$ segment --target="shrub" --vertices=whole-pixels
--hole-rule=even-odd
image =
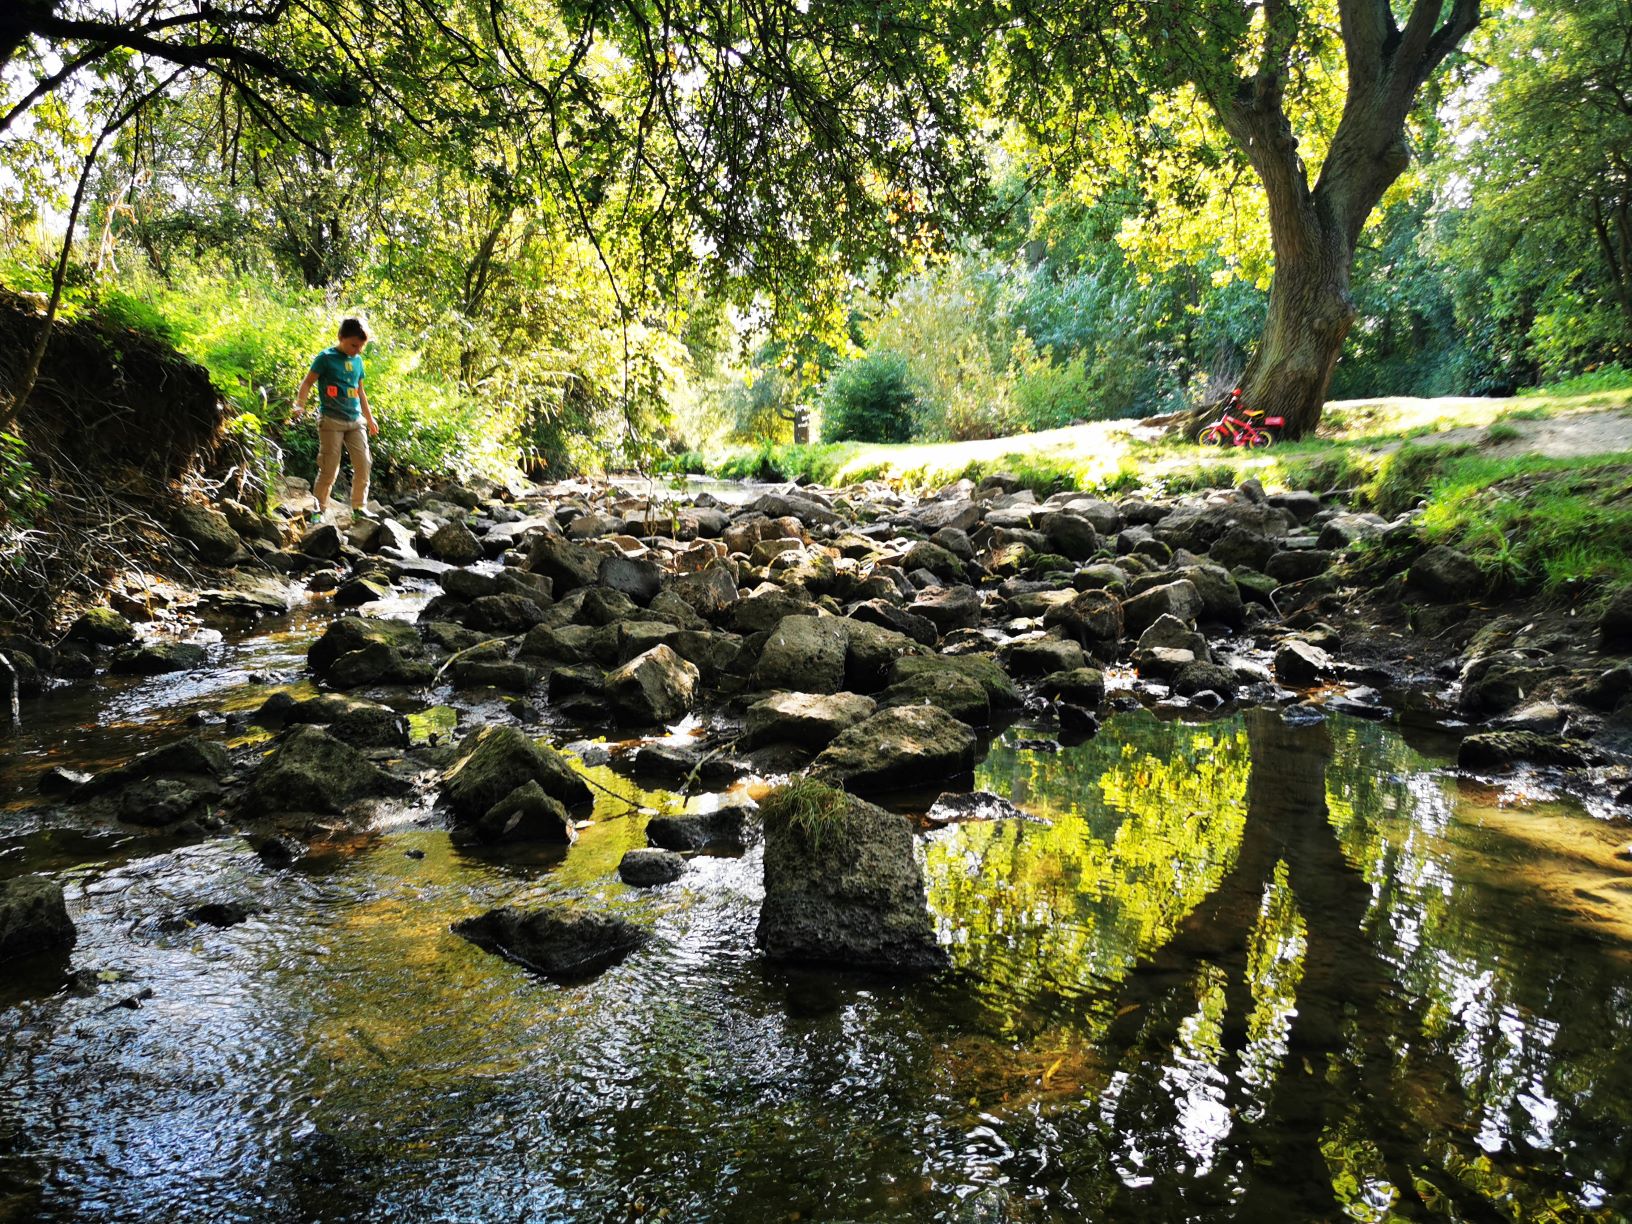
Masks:
[[[821,394],[822,432],[825,441],[906,442],[913,436],[914,409],[919,400],[905,358],[889,350],[872,350],[837,370],[824,387]]]

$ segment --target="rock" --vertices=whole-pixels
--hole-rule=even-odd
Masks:
[[[168,641],[150,641],[126,648],[115,655],[110,664],[111,673],[126,675],[157,675],[195,669],[204,666],[208,657],[206,648],[195,643]]]
[[[437,559],[453,565],[470,565],[482,559],[484,554],[481,543],[465,524],[456,521],[443,524],[433,533],[427,542],[429,554]]]
[[[537,782],[544,793],[569,807],[591,802],[591,790],[562,755],[549,746],[533,740],[517,728],[504,726],[484,726],[457,762],[441,776],[441,794],[458,823],[473,824],[530,780]]]
[[[1473,599],[1483,594],[1488,585],[1481,570],[1468,556],[1448,546],[1440,545],[1428,549],[1414,560],[1407,573],[1407,590],[1430,599],[1447,601]]]
[[[377,645],[386,647],[399,658],[415,658],[423,652],[423,645],[413,625],[400,620],[348,616],[332,622],[320,637],[312,643],[307,652],[308,668],[321,677],[327,676],[342,657]]]
[[[533,598],[512,592],[480,596],[472,601],[464,618],[465,623],[471,628],[479,631],[506,634],[522,634],[547,620],[546,610]]]
[[[654,848],[643,848],[627,851],[619,862],[618,873],[623,883],[636,887],[654,887],[677,880],[686,872],[686,861],[681,855],[673,851]]]
[[[1624,643],[1632,640],[1632,583],[1622,587],[1610,597],[1598,621],[1598,629],[1605,643]]]
[[[1271,578],[1282,584],[1297,583],[1325,573],[1335,559],[1332,553],[1317,549],[1280,550],[1270,557],[1263,571]]]
[[[1507,711],[1524,702],[1539,685],[1555,673],[1557,669],[1540,665],[1519,652],[1500,651],[1473,659],[1462,670],[1458,708],[1466,713],[1486,716]]]
[[[1077,593],[1067,601],[1049,608],[1042,619],[1046,628],[1059,627],[1076,640],[1092,647],[1097,644],[1115,644],[1121,637],[1124,629],[1123,604],[1112,594],[1104,589],[1091,588]]]
[[[858,692],[873,692],[886,685],[897,660],[903,657],[925,654],[925,648],[909,637],[867,622],[843,618],[835,622],[842,627],[847,639],[844,688]]]
[[[765,896],[756,935],[759,946],[773,959],[822,962],[891,970],[935,970],[947,964],[947,955],[937,942],[908,819],[827,787],[801,781],[776,792],[765,804],[766,845],[764,867]]]
[[[123,646],[135,641],[136,633],[131,622],[111,608],[95,607],[86,611],[75,621],[66,634],[67,640],[112,647]]]
[[[453,932],[484,949],[551,977],[583,977],[603,970],[643,944],[649,936],[645,930],[616,915],[588,911],[570,903],[557,903],[544,908],[526,910],[515,907],[502,907],[452,925]]]
[[[1096,668],[1080,667],[1045,676],[1039,690],[1050,699],[1083,708],[1095,708],[1103,702],[1105,694],[1105,683],[1103,673]]]
[[[1073,561],[1085,561],[1094,555],[1101,547],[1098,535],[1092,523],[1074,513],[1062,511],[1044,514],[1038,521],[1051,549]]]
[[[1281,644],[1274,655],[1274,672],[1280,682],[1294,688],[1311,687],[1330,677],[1334,670],[1331,658],[1323,649],[1293,638]]]
[[[524,567],[530,572],[548,577],[557,596],[585,587],[594,585],[598,577],[601,555],[593,550],[575,545],[555,535],[542,534],[535,536]]]
[[[199,814],[204,807],[223,795],[220,786],[208,779],[193,780],[173,777],[156,777],[133,782],[119,796],[119,819],[127,823],[150,827],[162,827]]]
[[[789,616],[780,621],[763,646],[751,680],[755,687],[766,690],[778,689],[812,693],[835,693],[844,687],[849,640],[845,627],[837,618],[806,616]]]
[[[16,726],[20,720],[20,707],[19,700],[22,687],[17,668],[11,658],[3,652],[0,652],[0,729],[8,730]]]
[[[1150,588],[1123,602],[1122,609],[1126,631],[1131,634],[1141,634],[1161,616],[1170,615],[1188,623],[1193,623],[1203,611],[1203,603],[1199,592],[1192,582],[1182,579]]]
[[[991,704],[985,688],[975,679],[963,673],[947,669],[918,673],[886,688],[879,695],[880,707],[930,706],[944,711],[969,726],[987,726],[991,720]]]
[[[694,702],[700,675],[698,669],[667,646],[660,643],[605,676],[605,693],[620,721],[627,725],[643,726],[673,723],[690,711]]]
[[[36,788],[41,794],[54,796],[73,797],[86,787],[94,778],[90,773],[78,771],[58,765],[49,768],[41,775]]]
[[[1213,561],[1232,570],[1242,566],[1260,572],[1278,549],[1278,542],[1247,526],[1237,526],[1232,528],[1211,545],[1209,555]]]
[[[620,554],[604,556],[599,566],[597,580],[601,586],[624,594],[641,606],[649,605],[662,588],[662,569],[653,561],[630,558]]]
[[[902,568],[909,572],[922,569],[949,583],[962,582],[964,578],[964,563],[952,553],[941,547],[927,541],[918,541],[910,547],[900,562]]]
[[[987,656],[975,654],[953,656],[939,655],[906,656],[896,660],[892,667],[889,678],[892,685],[901,683],[923,673],[950,670],[975,680],[984,688],[993,711],[1017,708],[1022,702],[1009,677],[995,661]]]
[[[1571,741],[1527,731],[1491,731],[1468,736],[1461,743],[1458,753],[1458,766],[1463,769],[1504,768],[1521,762],[1560,767],[1581,767],[1590,763],[1588,754],[1581,746]]]
[[[337,526],[327,523],[320,523],[309,528],[303,535],[297,545],[297,550],[303,555],[314,560],[332,560],[340,556],[344,540]]]
[[[171,520],[177,535],[188,543],[202,560],[210,564],[228,564],[243,554],[242,542],[225,515],[209,507],[193,504],[178,507]]]
[[[1217,565],[1204,564],[1184,567],[1177,575],[1193,584],[1200,596],[1202,604],[1201,619],[1234,627],[1242,625],[1244,618],[1244,604],[1241,592],[1228,571]]]
[[[1306,522],[1321,510],[1321,501],[1317,494],[1302,490],[1294,490],[1270,495],[1267,500],[1270,505],[1289,512],[1300,522]]]
[[[1040,676],[1082,668],[1087,665],[1087,659],[1081,646],[1075,642],[1052,637],[1040,637],[1006,644],[1000,653],[1010,673],[1017,676]]]
[[[977,791],[968,793],[950,792],[941,794],[930,807],[925,816],[926,823],[935,826],[942,826],[956,822],[1003,820],[1021,820],[1037,823],[1046,823],[1024,812],[1006,799],[990,792]]]
[[[376,685],[408,685],[424,683],[430,680],[434,669],[426,662],[405,659],[395,648],[381,643],[375,643],[340,657],[324,678],[337,688],[346,689]]]
[[[332,602],[338,606],[347,607],[354,607],[388,598],[392,592],[391,587],[383,581],[373,576],[358,576],[343,583],[334,591]]]
[[[1182,667],[1172,681],[1172,692],[1178,696],[1192,698],[1203,692],[1212,692],[1227,700],[1234,696],[1236,685],[1234,674],[1230,668],[1203,660],[1197,660]]]
[[[749,707],[745,713],[743,740],[744,747],[787,741],[819,749],[845,730],[871,716],[877,710],[877,704],[872,698],[849,692],[827,694],[794,691],[778,693]]]
[[[195,737],[190,737],[143,753],[125,764],[96,773],[85,786],[90,793],[103,793],[146,778],[171,775],[202,777],[219,780],[230,770],[230,760],[226,751],[221,745]]]
[[[939,634],[935,623],[927,618],[890,603],[883,599],[873,599],[860,603],[849,609],[847,615],[849,619],[871,624],[902,634],[925,646],[934,646]]]
[[[41,953],[66,951],[76,943],[77,932],[67,912],[63,891],[56,883],[42,876],[30,875],[0,880],[0,961]]]
[[[486,843],[521,842],[542,842],[570,845],[576,841],[577,836],[573,821],[565,806],[558,800],[547,794],[536,779],[529,778],[490,808],[472,824],[460,828],[457,832],[466,835],[460,840],[474,840]]]
[[[976,627],[980,621],[981,603],[978,593],[970,586],[958,585],[924,594],[908,608],[909,613],[927,620],[943,635],[958,629]]]
[[[754,808],[745,802],[725,803],[714,811],[654,817],[647,822],[646,836],[653,845],[672,851],[720,850],[737,851],[745,849],[756,838],[758,830]]]
[[[966,532],[973,530],[981,521],[983,512],[980,506],[967,499],[958,498],[922,503],[912,515],[913,522],[921,529],[932,534],[944,529]]]
[[[1333,516],[1322,526],[1316,546],[1321,549],[1341,551],[1361,542],[1378,536],[1389,526],[1380,516],[1341,513]]]
[[[815,606],[808,597],[767,584],[752,591],[748,597],[739,600],[729,608],[730,627],[740,633],[769,632],[788,616],[807,616],[815,614]]]
[[[293,811],[338,813],[360,798],[402,792],[407,786],[362,756],[356,749],[314,725],[301,725],[289,730],[256,770],[241,800],[246,811],[254,815]]]
[[[700,571],[678,575],[669,582],[668,589],[692,608],[702,618],[714,622],[725,615],[740,598],[737,583],[730,569],[722,561],[710,564]]]
[[[812,778],[858,793],[872,793],[921,785],[969,773],[974,765],[975,735],[965,724],[941,709],[925,706],[904,706],[882,710],[838,735],[812,762]]]
[[[1604,671],[1590,680],[1580,691],[1580,701],[1594,710],[1607,711],[1613,710],[1623,698],[1632,693],[1632,664],[1624,664]]]

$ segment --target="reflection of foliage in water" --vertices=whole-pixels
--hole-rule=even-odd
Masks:
[[[1360,871],[1374,894],[1366,925],[1405,998],[1398,1017],[1367,1017],[1372,1026],[1393,1022],[1400,1055],[1399,1092],[1415,1121],[1429,1134],[1459,1133],[1464,1145],[1436,1144],[1439,1167],[1460,1189],[1525,1218],[1581,1218],[1580,1211],[1603,1206],[1630,1173],[1620,1139],[1632,1128],[1632,1109],[1623,1093],[1609,1089],[1627,1060],[1632,1021],[1632,994],[1604,961],[1557,954],[1555,938],[1573,943],[1582,937],[1503,875],[1519,850],[1467,819],[1453,820],[1455,782],[1434,776],[1431,765],[1399,737],[1367,724],[1337,723],[1332,727],[1335,755],[1327,771],[1328,815],[1348,861]],[[1335,1126],[1325,1146],[1337,1183],[1357,1187],[1347,1211],[1356,1219],[1384,1218],[1376,1212],[1380,1165],[1352,1113]],[[1579,1197],[1544,1192],[1559,1177],[1580,1189]],[[1532,1166],[1530,1176],[1514,1176],[1514,1155]]]
[[[1248,763],[1246,733],[1234,722],[1203,728],[1131,719],[1127,739],[1102,738],[1052,754],[1024,751],[1000,742],[978,772],[977,785],[1004,795],[1053,823],[985,822],[958,825],[932,840],[926,857],[930,905],[950,935],[956,964],[977,976],[977,988],[1009,1025],[1024,1007],[1103,988],[1120,979],[1141,955],[1160,945],[1230,868],[1241,835]]]

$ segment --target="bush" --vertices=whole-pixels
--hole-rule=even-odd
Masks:
[[[906,442],[913,436],[914,412],[918,398],[905,357],[887,350],[873,350],[841,367],[829,380],[821,393],[822,431],[825,441]]]

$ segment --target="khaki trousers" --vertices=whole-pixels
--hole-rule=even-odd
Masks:
[[[350,456],[352,468],[351,505],[355,509],[363,508],[367,500],[371,467],[371,459],[366,426],[363,421],[347,422],[320,416],[319,421],[318,481],[314,491],[320,505],[326,505],[340,467],[342,446]]]

